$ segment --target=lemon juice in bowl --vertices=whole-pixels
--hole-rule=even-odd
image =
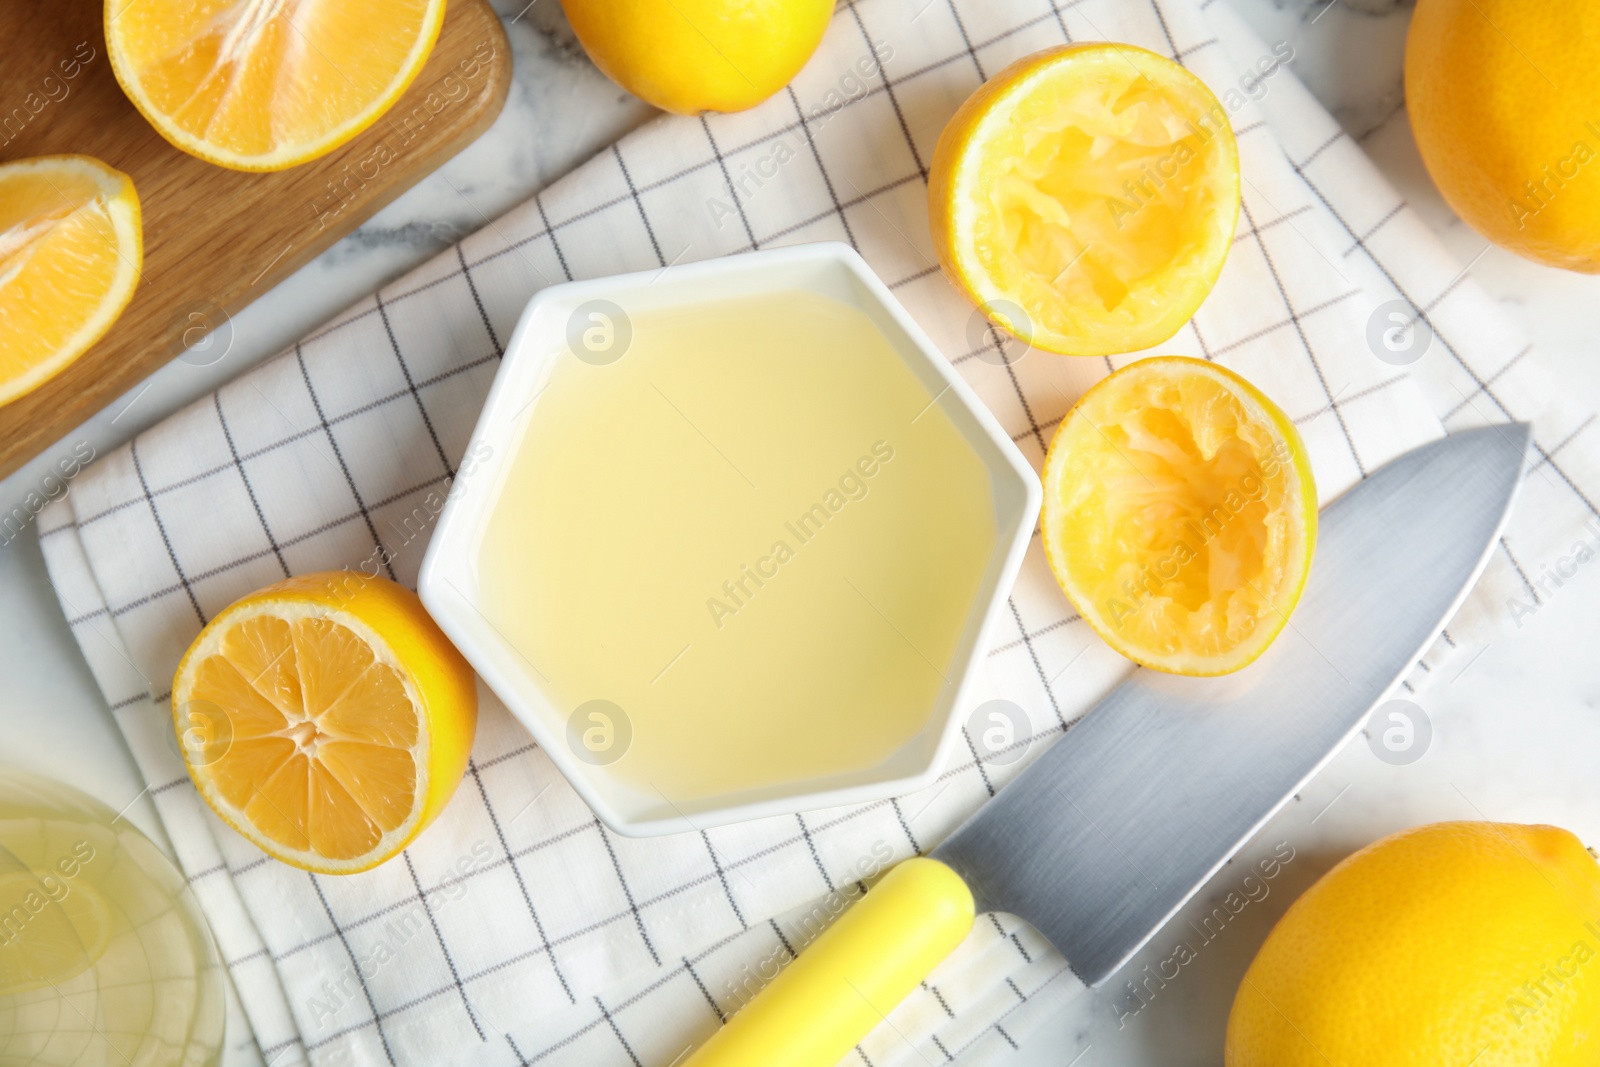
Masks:
[[[463,463],[419,570],[418,591],[431,616],[607,827],[627,836],[650,836],[888,798],[930,784],[962,746],[962,718],[978,701],[990,632],[1010,617],[1007,594],[1031,542],[1042,497],[1037,476],[1005,430],[868,264],[848,245],[820,242],[742,253],[663,269],[551,285],[532,297],[507,345]]]
[[[481,612],[543,679],[554,704],[575,714],[568,741],[581,760],[598,763],[625,748],[609,769],[641,792],[693,810],[694,801],[827,778],[881,765],[926,727],[940,691],[951,683],[960,642],[991,571],[997,535],[989,469],[947,411],[864,310],[823,292],[795,289],[632,310],[621,356],[561,355],[516,442],[479,550]]]
[[[213,942],[183,877],[150,840],[100,802],[60,783],[9,771],[0,777],[0,1067],[201,1067],[219,1062],[224,1020],[222,974]]]

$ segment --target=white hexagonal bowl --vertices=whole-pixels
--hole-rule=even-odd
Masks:
[[[487,470],[457,477],[420,569],[419,591],[427,609],[488,685],[522,723],[602,821],[625,836],[652,836],[813,809],[880,800],[929,785],[946,765],[961,728],[986,651],[988,634],[1003,608],[1030,539],[1042,497],[1039,479],[999,424],[857,252],[840,243],[819,243],[759,251],[654,271],[554,285],[538,292],[526,307],[511,339],[465,454],[486,459]],[[565,741],[570,708],[557,706],[527,662],[486,619],[478,607],[480,583],[494,580],[479,570],[479,550],[500,490],[503,472],[522,434],[517,418],[545,384],[558,356],[567,351],[567,322],[579,304],[602,298],[633,309],[690,304],[795,289],[811,289],[861,308],[876,324],[989,469],[997,537],[953,659],[954,671],[928,711],[924,728],[887,760],[874,768],[677,805],[641,791],[609,770],[574,757]],[[774,745],[799,724],[773,723]]]

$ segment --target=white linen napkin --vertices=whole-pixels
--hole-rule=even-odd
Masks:
[[[1309,446],[1324,500],[1442,429],[1524,417],[1535,420],[1540,451],[1512,529],[1444,646],[1480,646],[1517,598],[1537,611],[1541,580],[1595,515],[1600,453],[1586,419],[1555,407],[1556,386],[1516,333],[1281,63],[1287,46],[1266,46],[1215,0],[863,0],[841,6],[818,53],[789,89],[743,115],[660,119],[271,360],[95,463],[40,520],[46,560],[64,611],[149,784],[160,816],[214,928],[264,1059],[276,1064],[566,1064],[664,1067],[733,1011],[884,865],[930,848],[1022,768],[977,762],[970,749],[927,791],[891,801],[650,840],[623,840],[601,827],[523,730],[487,690],[469,776],[440,820],[400,857],[362,876],[318,878],[271,861],[212,817],[191,788],[170,736],[169,679],[198,628],[235,598],[286,575],[377,560],[409,585],[517,313],[541,285],[807,240],[845,240],[863,253],[1037,465],[1058,420],[1088,385],[1134,357],[1080,361],[1031,352],[1010,364],[986,360],[973,310],[936,271],[925,216],[925,169],[944,121],[968,93],[1014,58],[1068,40],[1118,39],[1178,58],[1216,88],[1237,130],[1245,176],[1239,231],[1219,284],[1194,320],[1160,350],[1218,359],[1254,380],[1295,418]],[[847,1060],[875,1066],[1001,1056],[1078,988],[1057,952],[1014,917],[993,916]],[[982,698],[1007,697],[1029,713],[1039,753],[1129,670],[1075,616],[1034,546],[991,651]],[[1428,347],[1410,367],[1379,360],[1366,337],[1392,299],[1406,298],[1432,332]],[[1407,684],[1444,669],[1441,646]]]

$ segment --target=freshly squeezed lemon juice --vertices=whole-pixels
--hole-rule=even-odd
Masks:
[[[519,437],[480,550],[480,597],[485,616],[535,670],[564,716],[600,700],[620,709],[626,752],[612,767],[624,779],[674,802],[847,774],[881,765],[924,728],[941,688],[954,683],[954,658],[997,539],[994,514],[989,472],[942,407],[863,310],[820,293],[801,290],[634,313],[626,351],[602,366],[562,352]]]
[[[225,1021],[221,964],[183,876],[150,841],[101,803],[64,785],[8,771],[0,780],[0,1067],[207,1067],[220,1061]]]

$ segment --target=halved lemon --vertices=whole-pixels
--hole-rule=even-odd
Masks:
[[[1138,360],[1094,385],[1063,420],[1049,448],[1044,472],[1043,545],[1057,580],[1084,620],[1118,652],[1147,667],[1182,675],[1219,675],[1240,669],[1262,654],[1288,621],[1309,574],[1317,523],[1317,497],[1308,456],[1292,421],[1243,377],[1205,360],[1170,356]]]
[[[462,778],[475,732],[477,709],[474,673],[409,590],[385,580],[343,570],[294,577],[249,595],[229,606],[203,629],[183,657],[174,680],[172,699],[180,746],[197,790],[224,821],[278,860],[319,873],[351,873],[371,868],[398,853],[442,810]]]
[[[1194,75],[1166,57],[1126,44],[1090,43],[1047,50],[1018,60],[985,83],[958,109],[939,138],[928,177],[933,240],[945,272],[993,322],[1043,350],[1070,355],[1105,355],[1146,349],[1172,337],[1193,314],[1214,286],[1231,245],[1240,205],[1239,159],[1231,124],[1216,96]]]
[[[398,99],[420,71],[439,36],[446,0],[106,0],[104,19],[108,53],[115,75],[132,103],[165,139],[184,151],[221,166],[248,171],[278,170],[325,155],[369,127]]]
[[[66,367],[106,333],[130,301],[140,277],[142,262],[141,206],[130,177],[87,156],[51,156],[0,165],[0,405],[33,390]]]

